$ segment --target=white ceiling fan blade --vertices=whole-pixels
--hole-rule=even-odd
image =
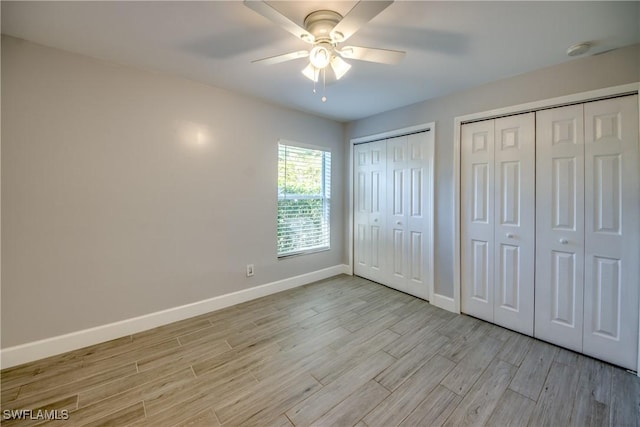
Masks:
[[[359,1],[335,27],[331,30],[331,37],[337,42],[342,42],[348,39],[364,25],[393,3],[393,1]]]
[[[309,43],[313,43],[315,39],[313,35],[282,14],[264,1],[260,1],[244,0],[244,4],[251,9],[266,18],[278,25],[298,38]]]
[[[298,51],[279,55],[260,59],[251,61],[254,63],[261,63],[266,65],[270,65],[288,61],[296,59],[308,57],[309,56],[309,52],[305,50]]]
[[[340,55],[345,58],[366,61],[387,64],[398,64],[404,57],[407,52],[394,50],[371,48],[352,46],[346,46],[339,51]]]

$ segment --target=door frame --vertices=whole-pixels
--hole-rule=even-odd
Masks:
[[[434,151],[435,149],[435,122],[429,122],[416,125],[355,138],[350,139],[348,148],[347,163],[347,189],[348,199],[347,246],[348,262],[347,269],[350,275],[354,275],[354,189],[353,185],[354,175],[354,146],[360,144],[426,131],[431,132],[434,142]],[[434,259],[435,243],[434,234],[435,222],[432,220],[430,234],[432,242],[432,247],[430,265],[434,266]],[[434,294],[434,279],[429,282],[428,294],[430,303],[433,303],[432,298]],[[431,196],[432,200],[431,203],[435,213],[435,182],[434,182]],[[433,167],[435,168],[435,155]]]
[[[568,95],[496,109],[460,116],[454,117],[454,141],[453,160],[454,182],[453,190],[454,212],[453,249],[454,269],[454,294],[449,310],[460,314],[461,285],[461,223],[461,202],[460,198],[461,192],[461,125],[467,123],[534,111],[609,98],[640,93],[640,82],[632,83]],[[640,368],[640,336],[639,338],[638,361],[637,368]],[[638,376],[640,376],[640,369],[638,369]]]

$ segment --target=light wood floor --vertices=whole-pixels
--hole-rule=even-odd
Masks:
[[[539,426],[591,425],[638,426],[640,418],[640,380],[624,370],[463,315],[456,315],[436,308],[421,300],[359,278],[340,276],[141,333],[2,371],[2,409],[68,409],[70,419],[50,422],[43,425],[80,426],[218,426],[307,426],[393,426],[526,425]],[[36,425],[38,420],[12,420],[2,425]]]

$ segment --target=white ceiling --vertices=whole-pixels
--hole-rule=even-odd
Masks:
[[[37,43],[141,68],[169,73],[264,99],[285,106],[341,121],[349,121],[510,76],[571,60],[565,53],[568,46],[583,41],[594,42],[593,54],[640,42],[640,2],[448,2],[396,1],[347,41],[353,45],[405,50],[408,54],[398,66],[351,61],[353,67],[345,77],[326,88],[327,103],[320,102],[321,94],[312,94],[312,83],[299,72],[307,65],[305,59],[274,65],[251,64],[251,60],[307,48],[306,44],[243,5],[241,1],[179,2],[18,2],[2,1],[2,33]],[[301,25],[306,14],[319,9],[332,9],[344,15],[353,7],[356,1],[272,1],[271,5]]]

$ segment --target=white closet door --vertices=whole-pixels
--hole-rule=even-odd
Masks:
[[[433,130],[354,146],[354,274],[355,274],[425,299],[429,298],[434,279],[433,264],[433,169],[434,143]]]
[[[390,266],[387,285],[425,299],[429,299],[429,288],[433,279],[432,254],[432,229],[429,225],[433,220],[432,196],[433,162],[433,139],[429,133],[424,132],[387,140],[387,224],[388,234],[387,259]]]
[[[535,224],[535,113],[530,113],[495,119],[495,161],[494,254],[495,268],[494,275],[495,281],[493,306],[495,323],[529,335],[533,335],[534,314]]]
[[[462,283],[461,308],[463,312],[491,322],[494,321],[493,311],[494,267],[494,120],[462,125],[461,154],[461,207],[462,211],[461,224],[461,275]]]
[[[403,136],[387,140],[387,224],[387,257],[389,272],[386,284],[401,291],[406,291],[408,264],[408,253],[406,249],[409,239],[407,228],[407,206],[406,199],[409,182],[407,167],[407,137]]]
[[[432,133],[422,132],[407,136],[407,178],[408,182],[405,200],[407,205],[405,218],[407,238],[406,248],[407,258],[407,274],[406,292],[424,299],[430,299],[429,290],[433,281],[432,250],[433,192],[433,143]]]
[[[536,115],[536,237],[535,336],[577,351],[582,351],[584,243],[584,158],[583,105],[576,105],[540,111]]]
[[[386,166],[386,145],[383,140],[354,146],[354,230],[355,234],[354,255],[354,274],[379,282],[385,282],[385,247],[384,243],[386,194],[385,174]]]
[[[637,370],[638,330],[638,290],[640,282],[640,172],[638,130],[638,95],[593,102],[585,104],[585,278],[584,301],[584,353],[594,356],[633,370]]]

